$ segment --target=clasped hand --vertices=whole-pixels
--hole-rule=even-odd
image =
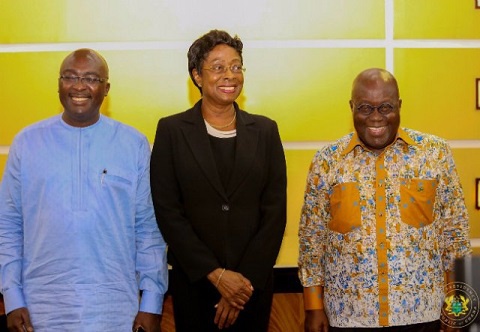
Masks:
[[[253,293],[253,287],[250,281],[241,274],[230,270],[225,270],[217,269],[210,274],[209,277],[210,281],[214,284],[221,295],[222,296],[218,304],[215,306],[216,310],[216,315],[214,321],[219,329],[226,328],[234,324],[239,315],[240,311],[244,309],[244,305],[249,301]]]
[[[250,281],[241,274],[230,270],[225,270],[220,280],[216,285],[217,289],[230,306],[240,310],[244,310],[244,305],[248,302],[253,293],[253,287]]]

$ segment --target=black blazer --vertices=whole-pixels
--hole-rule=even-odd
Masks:
[[[263,116],[249,114],[235,106],[237,113],[237,135],[234,167],[228,187],[224,189],[219,177],[205,124],[201,114],[201,99],[192,109],[161,119],[158,123],[151,159],[151,183],[153,199],[158,225],[168,245],[169,262],[174,269],[180,268],[193,283],[219,267],[237,271],[250,280],[255,288],[263,289],[271,273],[279,251],[286,223],[286,162],[277,126],[275,122]]]

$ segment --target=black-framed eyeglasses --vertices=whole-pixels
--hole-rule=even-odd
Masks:
[[[84,77],[78,76],[63,75],[59,77],[64,83],[71,84],[76,84],[80,81],[83,85],[84,84],[91,86],[95,86],[108,80],[108,78],[100,78],[93,76],[88,76]]]
[[[230,66],[220,65],[222,64],[215,64],[217,65],[213,65],[210,67],[203,67],[203,69],[212,71],[213,72],[217,74],[225,73],[229,68],[232,73],[238,74],[242,73],[246,71],[246,68],[244,67],[240,64],[234,64]]]
[[[361,104],[355,107],[355,109],[358,113],[362,115],[367,116],[371,115],[374,111],[376,109],[379,113],[383,115],[387,115],[394,111],[396,107],[396,106],[393,105],[389,103],[382,103],[381,105],[375,106],[368,104]]]

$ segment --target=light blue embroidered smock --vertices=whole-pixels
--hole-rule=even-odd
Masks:
[[[12,143],[0,191],[0,290],[4,295],[7,313],[21,307],[28,307],[35,331],[130,331],[138,310],[153,313],[161,313],[164,295],[167,289],[166,245],[158,229],[151,199],[149,176],[150,147],[147,139],[135,129],[103,116],[94,125],[83,128],[68,126],[59,115],[30,126],[21,131]],[[139,289],[143,293],[139,303]]]

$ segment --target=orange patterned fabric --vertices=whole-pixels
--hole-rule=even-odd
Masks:
[[[303,293],[304,297],[304,306],[305,310],[317,310],[324,309],[323,298],[323,287],[319,286],[314,286],[316,287],[311,287],[305,288]]]

